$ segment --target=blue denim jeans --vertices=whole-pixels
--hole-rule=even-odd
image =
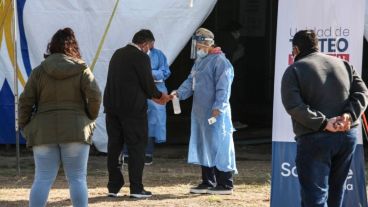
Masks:
[[[299,180],[301,187],[301,207],[341,207],[344,193],[344,186],[350,167],[350,166],[357,142],[357,128],[354,128],[347,132],[339,132],[335,133],[325,132],[319,132],[298,137],[297,138],[297,147],[296,164]]]
[[[63,164],[64,171],[69,184],[71,200],[74,207],[88,207],[88,191],[86,178],[87,176],[87,167],[90,145],[81,143],[68,143],[66,144],[54,144],[42,145],[33,147],[33,151],[35,164],[35,177],[30,194],[29,205],[31,207],[44,207],[47,201],[49,192],[56,177],[61,163]]]
[[[147,156],[151,156],[151,157],[153,156],[154,148],[155,140],[154,142],[155,138],[153,137],[149,137],[148,140],[145,152],[146,157]],[[126,144],[124,144],[123,150],[123,154],[124,156],[128,156],[128,149]]]

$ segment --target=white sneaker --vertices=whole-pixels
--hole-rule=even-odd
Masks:
[[[210,188],[208,191],[209,194],[220,195],[231,195],[233,193],[233,189],[228,189],[221,186],[217,186],[213,188]]]
[[[114,197],[115,198],[121,196],[117,193],[108,193],[107,196],[110,197]]]

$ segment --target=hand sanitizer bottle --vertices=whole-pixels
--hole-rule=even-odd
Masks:
[[[174,114],[180,114],[181,112],[180,103],[178,98],[175,94],[172,100],[173,107],[174,111]]]

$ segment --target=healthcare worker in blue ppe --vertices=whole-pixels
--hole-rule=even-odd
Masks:
[[[148,140],[146,150],[145,165],[152,165],[153,161],[154,144],[166,142],[166,105],[160,105],[149,99],[147,100],[148,104],[148,108],[147,112],[148,118]],[[158,90],[162,92],[167,93],[167,89],[165,85],[165,80],[169,78],[170,74],[171,74],[169,66],[167,62],[167,58],[161,50],[154,48],[154,41],[151,41],[150,49],[147,53],[150,58],[152,71],[152,75],[156,86]],[[128,151],[126,146],[124,146],[123,155],[123,164],[127,165],[128,161]]]
[[[235,152],[233,138],[233,128],[231,118],[231,111],[229,101],[234,74],[233,67],[229,61],[221,51],[220,47],[215,47],[214,42],[214,34],[210,31],[204,28],[199,28],[192,38],[192,52],[191,57],[196,59],[189,76],[173,94],[177,96],[181,101],[193,96],[193,100],[191,116],[191,131],[188,158],[188,163],[201,165],[202,173],[202,182],[197,186],[190,189],[190,193],[201,194],[232,194],[233,190],[233,174],[237,173],[235,158]]]

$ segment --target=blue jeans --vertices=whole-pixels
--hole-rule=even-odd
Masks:
[[[56,177],[61,163],[63,164],[64,171],[69,184],[71,200],[74,207],[84,207],[88,206],[88,191],[86,178],[87,176],[87,164],[89,153],[90,145],[81,143],[68,143],[66,144],[54,144],[42,145],[33,147],[33,151],[35,164],[35,177],[30,194],[29,205],[31,207],[44,207],[47,201],[49,192]]]
[[[149,137],[148,140],[145,152],[146,157],[147,156],[151,156],[151,157],[153,156],[154,148],[154,142],[155,138],[153,137]],[[126,144],[124,144],[123,150],[123,154],[124,156],[128,156],[128,149]]]
[[[344,193],[344,185],[349,172],[350,166],[357,142],[357,128],[354,128],[347,132],[339,132],[335,133],[325,132],[319,132],[298,137],[297,138],[297,147],[296,164],[299,180],[301,187],[301,207],[341,207]]]

